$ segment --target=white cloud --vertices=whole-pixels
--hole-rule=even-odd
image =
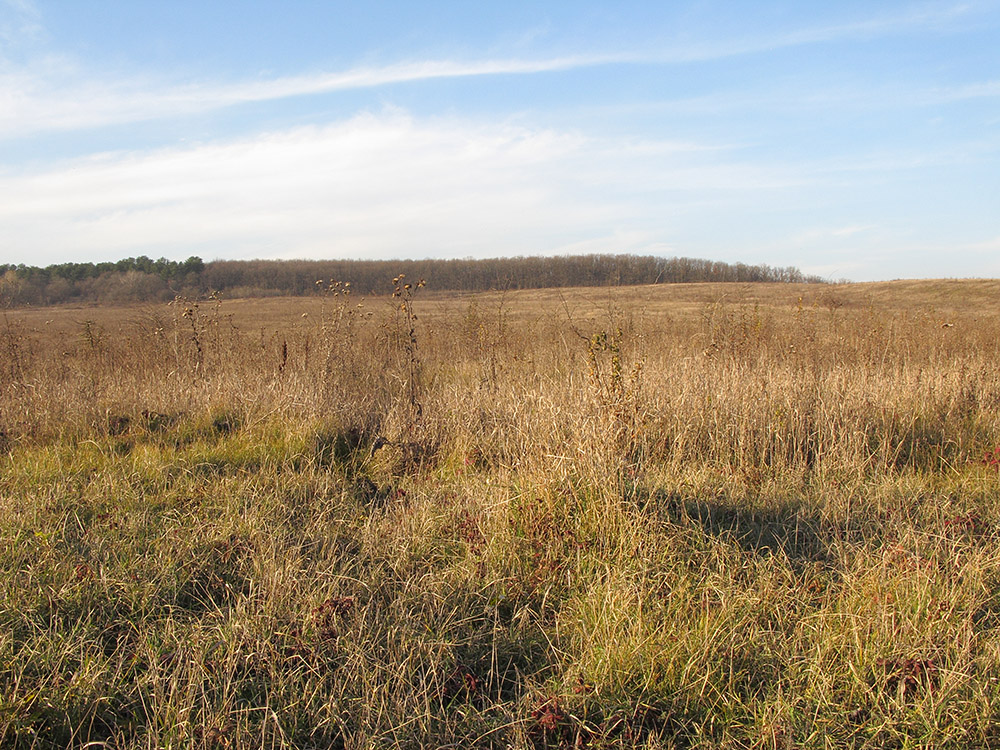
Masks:
[[[791,167],[740,162],[739,152],[686,143],[594,138],[581,133],[451,118],[418,119],[398,109],[356,116],[327,126],[298,128],[190,147],[104,154],[66,162],[42,171],[0,174],[0,260],[40,265],[71,260],[111,260],[138,254],[175,257],[452,257],[610,251],[710,257],[722,260],[792,265],[823,275],[877,278],[906,275],[995,274],[998,240],[982,241],[967,233],[950,246],[919,247],[895,225],[881,226],[851,209],[822,203],[830,184],[814,165]],[[806,224],[796,237],[787,232],[787,220]]]
[[[525,74],[558,71],[623,61],[626,57],[611,55],[563,57],[533,60],[503,59],[464,62],[433,60],[401,63],[380,67],[363,67],[341,72],[323,73],[226,83],[194,83],[177,86],[141,78],[106,81],[87,77],[64,61],[50,59],[37,62],[34,67],[0,75],[0,137],[16,137],[46,131],[66,131],[151,120],[214,110],[236,105],[427,80],[510,74]]]
[[[793,172],[724,161],[716,151],[693,144],[610,142],[575,133],[451,119],[416,120],[401,111],[365,114],[329,126],[300,128],[234,141],[140,153],[107,154],[73,161],[47,171],[0,177],[0,222],[5,228],[1,249],[38,262],[54,262],[53,247],[61,258],[117,257],[142,252],[242,256],[454,256],[564,251],[583,242],[626,251],[663,241],[672,219],[692,205],[732,191],[754,194],[798,184]]]

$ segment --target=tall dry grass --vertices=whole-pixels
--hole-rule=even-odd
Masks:
[[[530,747],[959,747],[1000,745],[997,522],[1000,379],[996,320],[989,307],[949,304],[938,286],[900,296],[854,287],[803,291],[790,287],[701,287],[701,299],[667,289],[433,298],[403,281],[393,299],[357,300],[344,285],[324,281],[315,299],[251,304],[213,300],[117,310],[8,312],[0,340],[6,355],[0,395],[3,599],[0,613],[1,742],[27,748],[96,742],[132,747],[505,746]]]

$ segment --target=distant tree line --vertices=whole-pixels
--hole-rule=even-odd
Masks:
[[[207,265],[198,257],[191,257],[184,261],[171,261],[164,258],[154,260],[143,256],[113,262],[91,263],[66,263],[40,267],[21,265],[0,264],[0,305],[47,305],[74,302],[120,302],[169,300],[182,291],[198,294],[202,287],[201,277]]]
[[[391,279],[401,272],[414,279],[424,278],[434,290],[477,291],[577,286],[603,286],[697,282],[822,282],[819,277],[805,275],[795,267],[775,267],[684,258],[605,254],[597,255],[438,260],[216,261],[206,263],[196,256],[183,261],[153,260],[145,256],[104,263],[67,263],[40,267],[0,264],[0,305],[15,306],[74,303],[164,301],[179,295],[193,298],[217,291],[229,297],[300,295],[315,293],[318,280],[350,282],[357,293],[372,294],[391,291]]]

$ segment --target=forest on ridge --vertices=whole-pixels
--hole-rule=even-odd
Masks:
[[[692,258],[602,254],[592,255],[435,260],[219,260],[206,262],[194,255],[185,261],[153,260],[144,256],[103,263],[66,263],[41,267],[0,264],[0,307],[40,306],[71,303],[116,303],[165,301],[178,297],[197,298],[215,292],[230,297],[300,296],[313,293],[319,280],[347,282],[361,295],[391,292],[390,280],[401,272],[412,278],[424,278],[433,290],[473,292],[579,286],[611,286],[668,283],[712,282],[822,282],[819,277],[806,275],[796,268],[721,262]]]

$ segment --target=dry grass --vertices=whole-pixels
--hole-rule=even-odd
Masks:
[[[408,310],[396,299],[359,300],[328,284],[316,299],[177,303],[163,307],[8,311],[0,332],[0,745],[20,747],[480,747],[1000,747],[1000,538],[1000,345],[996,282],[903,282],[854,286],[696,285],[445,297],[419,290]]]

